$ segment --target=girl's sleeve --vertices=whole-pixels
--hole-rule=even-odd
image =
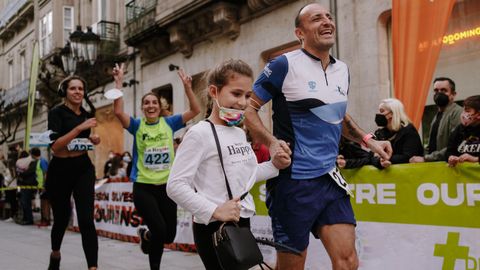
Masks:
[[[270,179],[279,175],[279,171],[273,164],[271,160],[269,161],[263,162],[257,165],[256,179],[256,183],[257,182]]]
[[[203,224],[208,224],[210,221],[217,205],[211,202],[194,191],[194,178],[198,168],[201,164],[204,150],[201,135],[189,129],[177,151],[173,165],[171,169],[167,185],[167,193],[170,198],[183,208],[190,212]]]

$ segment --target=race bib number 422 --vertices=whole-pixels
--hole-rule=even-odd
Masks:
[[[89,151],[94,149],[94,147],[92,143],[89,139],[85,138],[76,138],[71,141],[70,142],[67,146],[68,151]]]
[[[170,149],[167,147],[150,147],[152,148],[147,148],[144,153],[143,164],[145,168],[156,171],[166,170],[170,168]]]

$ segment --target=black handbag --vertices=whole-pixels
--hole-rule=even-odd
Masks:
[[[252,233],[248,227],[240,227],[234,222],[225,222],[220,227],[213,235],[212,238],[216,254],[221,266],[225,270],[246,270],[256,265],[259,265],[261,269],[265,269],[262,267],[263,261],[263,257]],[[213,132],[224,176],[228,194],[230,201],[233,197],[232,194],[225,171],[223,161],[219,140],[213,123],[207,120],[210,124]],[[271,269],[268,265],[264,264],[270,269]]]

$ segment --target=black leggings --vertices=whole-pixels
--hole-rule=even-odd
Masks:
[[[223,268],[221,267],[214,249],[212,237],[215,231],[217,231],[223,222],[216,221],[208,224],[208,225],[193,223],[193,231],[194,241],[199,255],[206,269],[207,270],[223,270]],[[240,218],[238,225],[241,227],[246,227],[250,228],[250,218]]]
[[[166,195],[166,184],[160,185],[145,184],[135,182],[133,186],[133,198],[135,206],[151,233],[149,256],[150,269],[155,270],[160,269],[160,263],[164,248],[164,244],[172,243],[176,235],[177,213],[177,205]]]
[[[73,192],[78,222],[82,238],[82,244],[89,268],[97,266],[98,252],[98,241],[93,217],[94,213],[94,196],[95,170],[87,154],[76,157],[70,158],[63,158],[53,157],[48,168],[48,174],[45,186],[48,197],[51,203],[54,219],[51,234],[51,245],[53,251],[59,251],[71,214],[71,204],[70,199]]]

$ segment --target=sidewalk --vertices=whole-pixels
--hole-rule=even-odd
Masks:
[[[46,270],[48,267],[48,262],[50,251],[50,228],[33,226],[23,226],[13,223],[6,222],[0,220],[0,269],[5,270]],[[149,269],[148,256],[141,253],[138,244],[130,243],[99,237],[99,251],[98,270],[140,270]],[[66,270],[83,270],[87,269],[86,262],[81,244],[81,238],[80,233],[67,231],[63,241],[61,250],[62,254],[61,269]],[[174,270],[188,269],[191,270],[199,270],[204,268],[199,257],[196,253],[191,253],[168,250],[165,250],[163,255],[161,269]]]

